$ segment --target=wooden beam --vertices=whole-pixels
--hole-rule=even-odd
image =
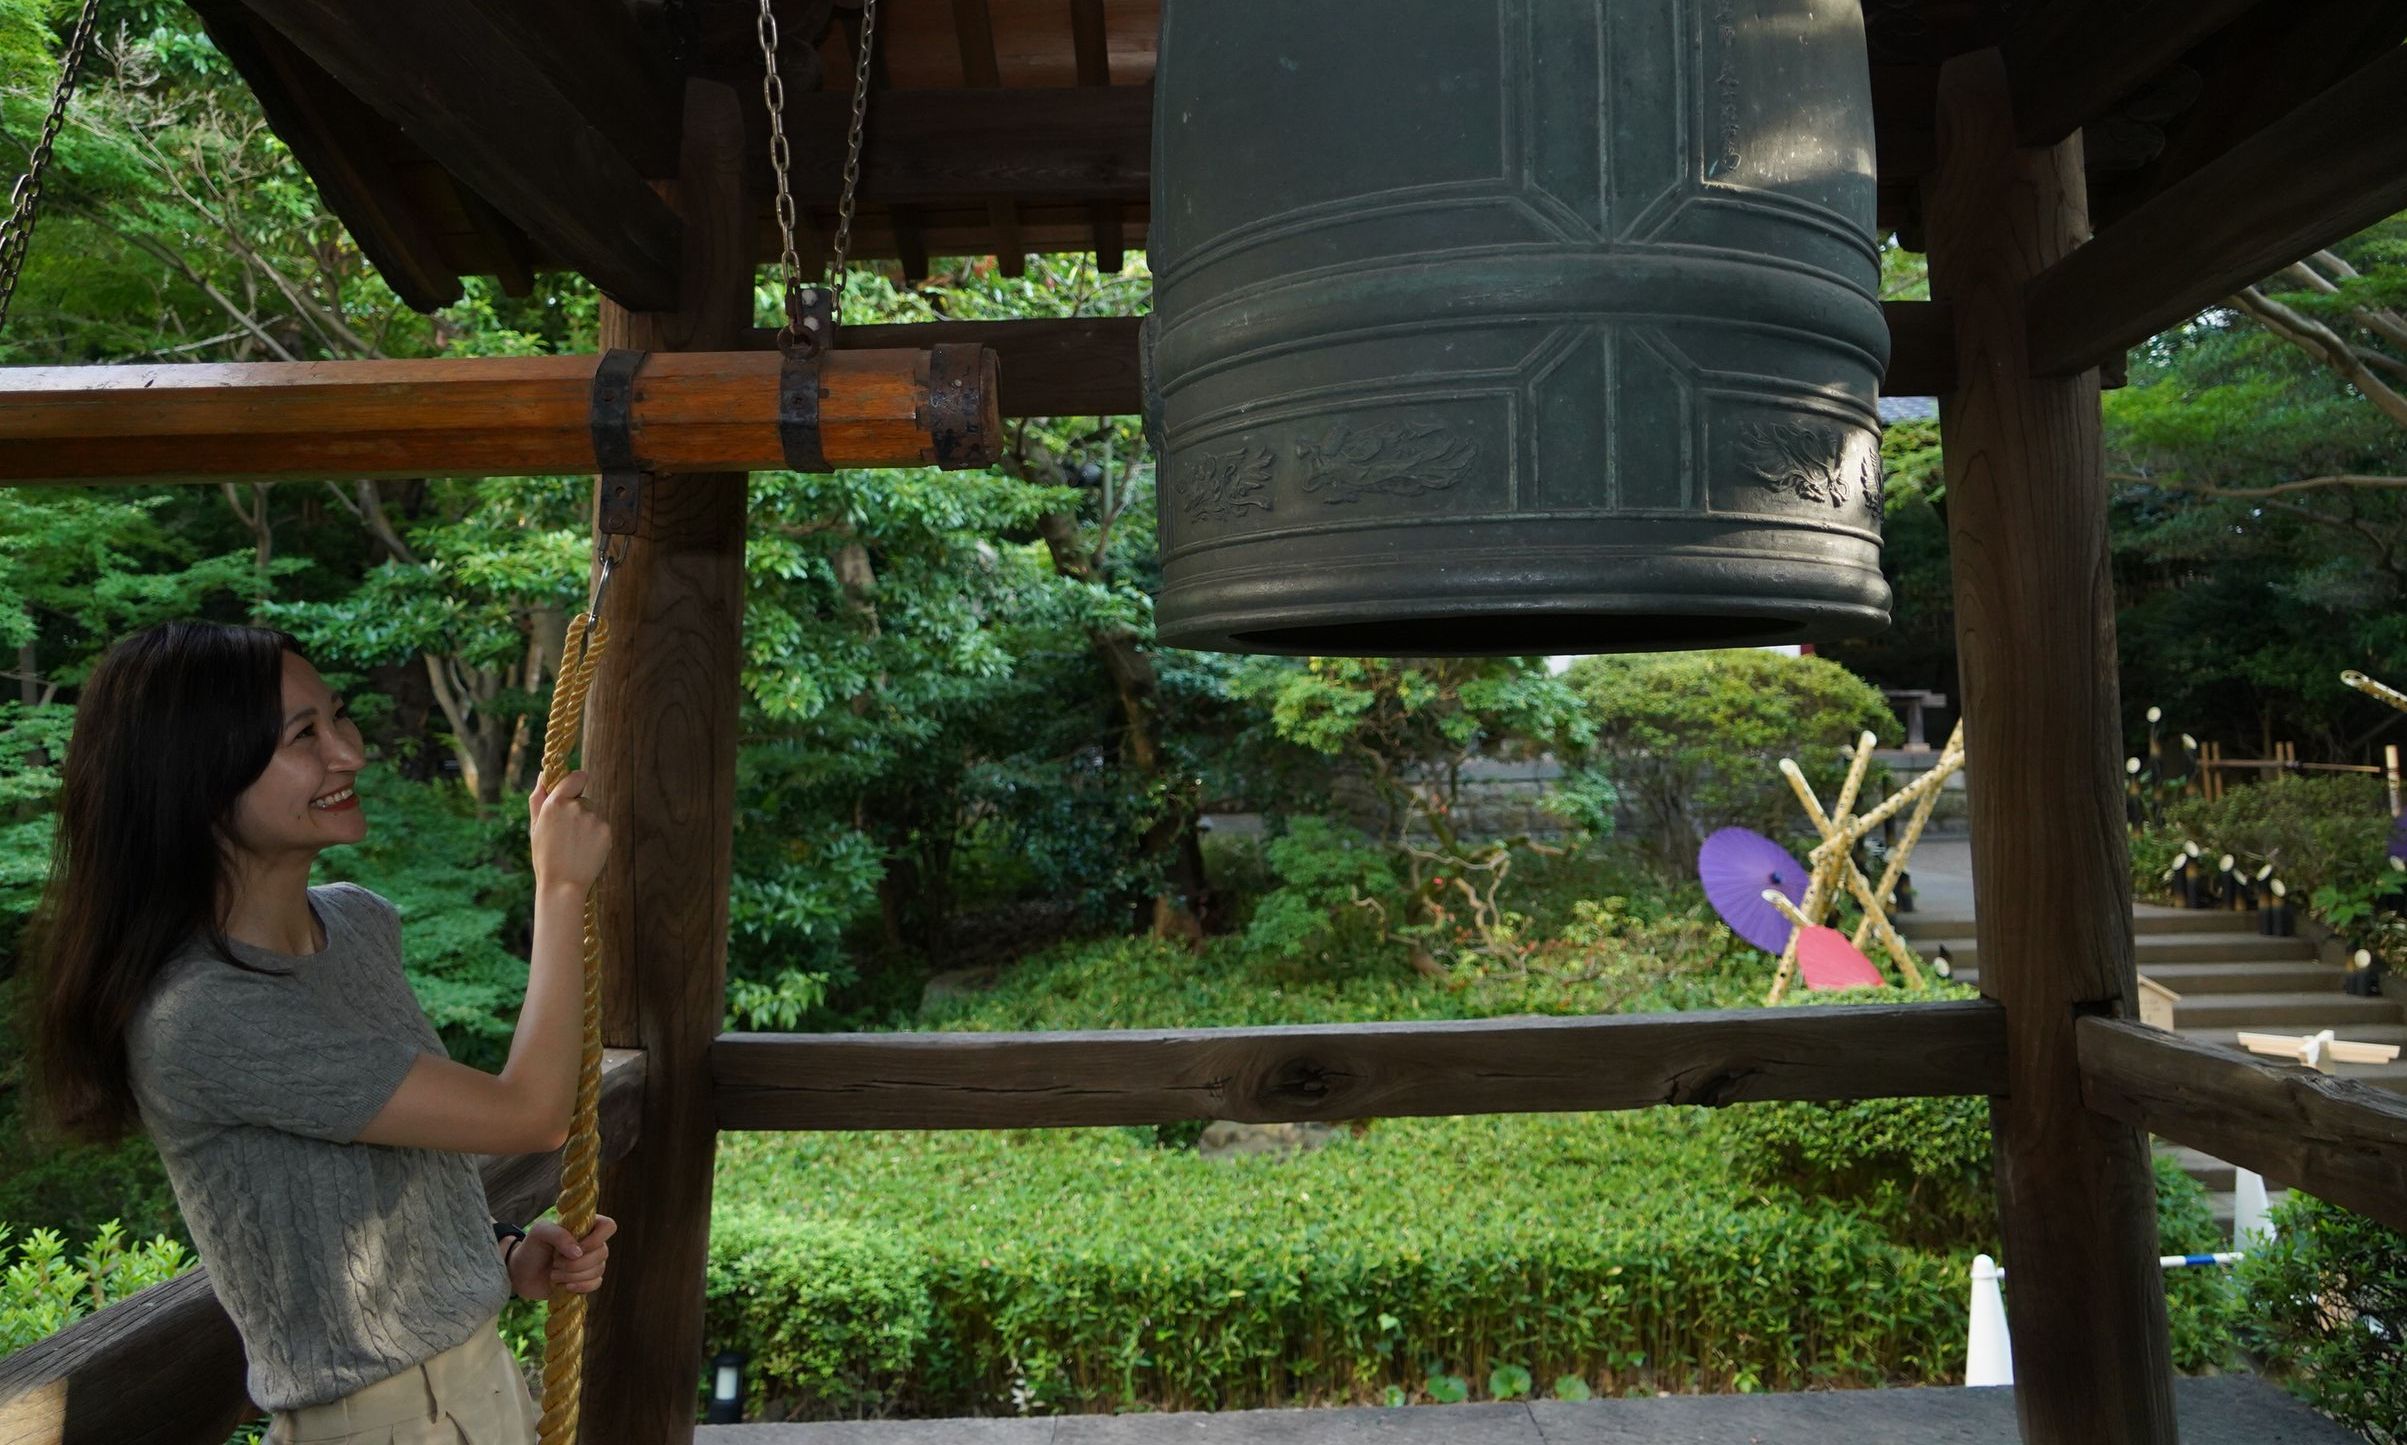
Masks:
[[[613,639],[594,680],[584,757],[618,843],[599,884],[603,1034],[609,1044],[644,1049],[651,1067],[639,1147],[602,1173],[600,1207],[619,1223],[612,1285],[589,1300],[580,1417],[585,1445],[691,1445],[704,1341],[705,1282],[716,1137],[705,1058],[725,1018],[725,967],[740,708],[748,477],[734,469],[647,488],[639,529],[609,591],[604,613]],[[696,80],[687,85],[676,203],[686,222],[679,308],[666,314],[639,314],[605,303],[599,320],[603,345],[661,351],[734,348],[752,321],[754,275],[747,232],[741,109],[731,88]]]
[[[594,467],[590,412],[595,357],[569,355],[339,362],[0,368],[0,484],[575,474]],[[943,384],[930,352],[855,349],[834,354],[822,366],[821,442],[827,461],[836,466],[980,465],[994,454],[992,362],[971,372],[967,404],[977,415],[965,431],[949,409],[931,406]],[[780,357],[748,352],[654,354],[637,377],[632,407],[636,450],[644,465],[676,474],[786,465],[777,425]],[[972,433],[985,438],[983,449],[958,445]]]
[[[2030,362],[2038,375],[2079,372],[2172,326],[2293,261],[2407,207],[2407,124],[2398,123],[2402,96],[2407,94],[2407,48],[2395,47],[2322,94],[2158,194],[2036,277],[2029,287]]]
[[[943,344],[972,344],[992,350],[997,358],[998,411],[1002,417],[1119,415],[1142,413],[1142,398],[1138,362],[1138,334],[1142,317],[1081,317],[1013,320],[850,325],[837,332],[837,349],[915,349]],[[775,349],[778,328],[753,328],[746,344],[761,350]]]
[[[1992,1093],[2003,1084],[2002,1015],[1985,1003],[1956,1002],[1700,1013],[1217,1029],[720,1036],[709,1054],[720,1129],[1016,1128],[1158,1123],[1206,1117],[1255,1122],[1554,1111]]]
[[[2064,255],[2087,228],[2079,137],[2042,151],[2018,150],[2008,77],[1998,50],[1958,55],[1942,68],[1939,97],[1940,166],[1925,196],[1933,295],[1952,306],[1957,384],[1940,399],[1973,836],[1982,991],[2006,1010],[2008,1088],[1991,1104],[2003,1253],[2014,1280],[2015,1401],[2025,1445],[2175,1445],[2167,1319],[2157,1245],[2153,1176],[2145,1135],[2083,1106],[2073,1029],[2083,1013],[2137,1016],[2137,997],[2122,798],[2121,738],[2098,376],[2031,380],[2021,304],[2025,279]]]
[[[1103,0],[1072,0],[1071,17],[1078,84],[1082,87],[1107,87],[1111,84],[1109,58],[1107,19]],[[1119,273],[1125,264],[1123,207],[1118,201],[1095,201],[1090,204],[1098,269],[1106,275]]]
[[[407,4],[353,5],[340,0],[242,0],[248,9],[295,44],[354,95],[411,135],[428,153],[522,228],[543,253],[589,277],[607,296],[656,308],[676,305],[677,217],[648,186],[640,172],[512,41],[506,28],[475,0],[413,0]]]
[[[2109,113],[2114,105],[2156,77],[2199,43],[2263,0],[2149,0],[2117,6],[2100,6],[2092,0],[2054,0],[2029,9],[2002,47],[2012,84],[2018,140],[2025,146],[2050,147],[2078,128]]]
[[[2094,1111],[2256,1172],[2369,1216],[2394,1229],[2407,1231],[2407,1097],[2301,1067],[2257,1058],[2228,1047],[2205,1044],[2125,1020],[2086,1018],[2079,1023],[2078,1042],[2084,1100]]]
[[[973,204],[997,199],[1144,202],[1150,193],[1151,86],[878,91],[872,100],[860,185],[861,199],[873,204]],[[803,204],[832,208],[840,192],[850,98],[846,92],[789,96],[792,190]],[[758,160],[759,174],[767,175],[765,154]]]
[[[948,322],[853,325],[838,332],[837,348],[925,348],[943,344],[973,344],[993,350],[998,360],[999,412],[1003,417],[1141,414],[1143,406],[1138,350],[1141,317],[1082,317],[983,322]],[[1892,335],[1892,355],[1883,393],[1904,396],[1935,396],[1951,387],[1955,362],[1952,326],[1945,304],[1921,301],[1893,301],[1882,304]],[[764,351],[775,347],[776,328],[755,328],[746,344]]]
[[[218,1445],[258,1412],[245,1395],[246,1360],[240,1336],[213,1293],[205,1268],[196,1268],[76,1321],[57,1333],[0,1360],[0,1445]],[[556,1192],[561,1158],[556,1151],[544,1155],[487,1157],[481,1166],[490,1208],[499,1218],[525,1221],[547,1208]],[[631,1148],[639,1128],[646,1059],[638,1052],[614,1049],[605,1055],[602,1107],[604,1157],[614,1159]]]

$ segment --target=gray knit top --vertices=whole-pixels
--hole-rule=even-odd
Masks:
[[[135,1019],[128,1040],[134,1093],[216,1294],[247,1347],[249,1394],[265,1410],[290,1410],[339,1398],[441,1353],[493,1322],[512,1290],[495,1248],[476,1155],[351,1142],[392,1096],[421,1050],[446,1053],[403,976],[398,914],[385,899],[355,884],[339,883],[308,890],[327,942],[318,953],[290,956],[229,940],[237,959],[287,975],[252,974],[210,957],[196,939],[165,965]]]

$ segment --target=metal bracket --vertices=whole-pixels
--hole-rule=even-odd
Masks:
[[[620,348],[605,353],[593,376],[588,423],[601,480],[597,524],[600,533],[631,536],[636,531],[640,515],[643,485],[647,472],[636,454],[632,408],[635,379],[650,354],[645,351]]]
[[[820,405],[822,394],[820,357],[797,348],[783,352],[779,385],[778,430],[786,466],[796,471],[822,473],[834,470],[826,459],[822,443]]]

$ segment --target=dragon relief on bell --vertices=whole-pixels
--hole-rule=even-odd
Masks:
[[[1181,470],[1171,490],[1189,521],[1226,518],[1252,508],[1267,512],[1274,509],[1269,489],[1275,457],[1268,448],[1246,445],[1227,450],[1197,454]]]
[[[1852,503],[1862,509],[1874,527],[1882,517],[1883,481],[1876,438],[1864,428],[1789,419],[1745,422],[1736,430],[1738,464],[1770,491],[1841,510]]]
[[[1454,487],[1477,458],[1478,446],[1475,440],[1459,437],[1443,423],[1425,420],[1405,420],[1359,427],[1337,420],[1319,439],[1297,439],[1294,452],[1305,468],[1302,489],[1331,504],[1351,503],[1372,495],[1407,497]]]

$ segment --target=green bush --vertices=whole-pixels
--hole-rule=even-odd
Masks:
[[[2296,1193],[2274,1213],[2275,1239],[2253,1249],[2238,1270],[2247,1298],[2250,1340],[2261,1357],[2296,1393],[2378,1445],[2407,1443],[2407,1236],[2348,1210]]]
[[[2280,775],[2252,785],[2234,787],[2219,800],[2189,797],[2168,806],[2162,825],[2135,834],[2132,850],[2135,890],[2143,897],[2164,897],[2168,889],[2163,876],[2184,842],[2195,841],[2205,850],[2210,865],[2221,852],[2232,852],[2249,872],[2269,861],[2297,901],[2303,902],[2318,888],[2362,883],[2383,873],[2391,821],[2380,780],[2358,775]]]
[[[1921,1247],[1953,1250],[1996,1237],[1989,1113],[1985,1099],[1947,1097],[1878,1100],[1847,1104],[1778,1104],[1726,1109],[1720,1122],[1744,1171],[1763,1185],[1849,1205],[1890,1236]]]
[[[1573,664],[1565,679],[1580,693],[1596,731],[1594,767],[1609,776],[1639,818],[1639,842],[1665,876],[1688,877],[1702,838],[1719,826],[1744,826],[1775,836],[1812,836],[1794,795],[1776,767],[1780,757],[1794,758],[1825,802],[1834,795],[1847,769],[1839,750],[1867,731],[1892,739],[1901,729],[1880,693],[1840,665],[1815,657],[1791,657],[1754,648],[1706,652],[1586,657]],[[1878,797],[1878,777],[1868,780],[1866,798]]]
[[[1119,1130],[725,1136],[712,1248],[711,1347],[751,1352],[754,1418],[1231,1408],[1442,1398],[1448,1379],[1513,1392],[1570,1375],[1597,1392],[1798,1388],[1942,1378],[1959,1367],[1967,1252],[1941,1255],[1900,1246],[1853,1212],[1809,1202],[1759,1199],[1737,1182],[1697,1110],[1629,1114],[1389,1120],[1300,1156],[1214,1159],[1148,1148]]]
[[[161,1236],[142,1243],[130,1240],[115,1219],[98,1226],[85,1253],[70,1257],[66,1240],[55,1229],[33,1228],[15,1245],[16,1260],[10,1261],[11,1227],[0,1223],[0,1320],[0,1357],[33,1344],[82,1317],[152,1285],[176,1277],[198,1261],[181,1242]]]

